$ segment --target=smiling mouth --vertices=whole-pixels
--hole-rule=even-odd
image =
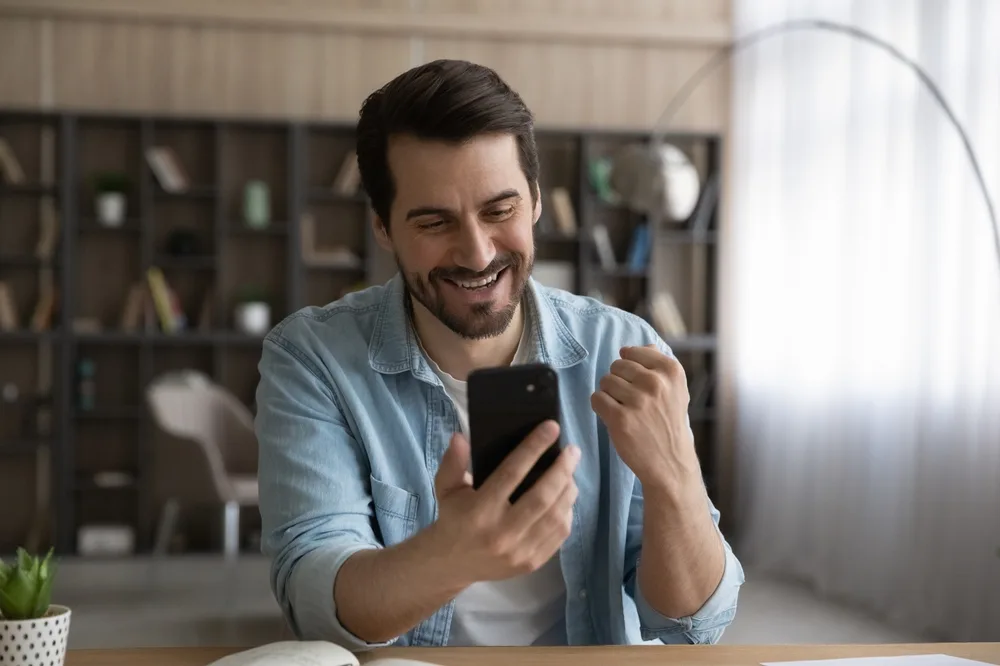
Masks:
[[[507,269],[507,266],[497,272],[475,280],[457,280],[446,278],[449,282],[469,291],[474,291],[482,289],[486,289],[493,285]]]

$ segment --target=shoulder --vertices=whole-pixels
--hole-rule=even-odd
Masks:
[[[378,318],[385,286],[379,285],[352,292],[323,306],[306,306],[286,316],[267,333],[264,342],[265,355],[277,347],[297,357],[301,361],[315,360],[322,355],[324,362],[340,357],[366,356],[368,343]]]
[[[615,353],[623,346],[638,346],[655,344],[665,349],[665,344],[655,329],[648,321],[633,313],[605,303],[595,298],[537,284],[535,286],[538,297],[585,348],[592,353],[602,348],[612,348]]]

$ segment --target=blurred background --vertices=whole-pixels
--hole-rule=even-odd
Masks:
[[[54,600],[74,608],[70,647],[262,643],[284,635],[259,548],[253,410],[261,338],[284,314],[387,279],[396,267],[370,239],[369,210],[354,169],[352,124],[366,95],[407,68],[437,58],[464,58],[492,66],[520,92],[537,117],[545,215],[538,228],[536,278],[634,311],[652,321],[685,364],[691,388],[691,417],[710,494],[723,513],[723,528],[748,570],[739,612],[724,643],[806,643],[1000,640],[1000,248],[960,136],[915,74],[871,45],[820,30],[783,34],[748,48],[704,78],[665,124],[660,116],[687,79],[733,38],[792,18],[826,18],[872,32],[918,62],[938,85],[970,137],[994,201],[1000,191],[1000,4],[991,0],[618,0],[336,0],[242,1],[0,0],[0,554],[54,547],[62,563]],[[665,140],[669,206],[651,215],[621,195],[621,155],[655,134]]]

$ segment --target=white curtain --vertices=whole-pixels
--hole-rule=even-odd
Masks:
[[[882,51],[841,34],[809,31],[775,36],[734,57],[731,205],[735,347],[732,365],[737,404],[736,448],[741,556],[752,572],[788,575],[813,584],[821,593],[865,608],[898,626],[946,640],[1000,640],[1000,271],[987,210],[957,133],[914,74]],[[970,135],[994,201],[1000,207],[1000,0],[733,0],[736,36],[791,18],[820,18],[853,25],[887,40],[920,63],[939,87]]]

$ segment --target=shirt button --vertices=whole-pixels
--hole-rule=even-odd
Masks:
[[[587,597],[587,593],[585,589],[581,589],[579,592],[579,598],[584,599]]]

